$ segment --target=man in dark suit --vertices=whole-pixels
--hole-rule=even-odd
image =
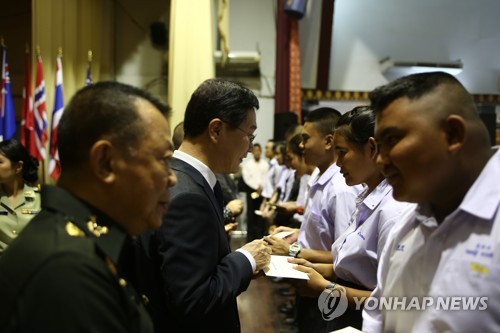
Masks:
[[[202,83],[192,95],[185,112],[184,125],[185,137],[179,149],[175,151],[172,166],[178,177],[177,186],[172,189],[172,200],[161,229],[141,236],[139,251],[144,251],[141,262],[142,278],[146,294],[151,301],[150,308],[157,332],[199,332],[203,331],[224,332],[240,332],[236,297],[247,288],[253,276],[269,264],[271,249],[261,240],[256,240],[231,253],[224,226],[222,192],[216,180],[215,173],[236,173],[240,163],[251,149],[256,127],[256,110],[259,105],[256,96],[249,90],[229,81],[210,79]]]
[[[58,145],[62,170],[57,186],[42,186],[42,210],[12,243],[0,258],[0,331],[8,332],[153,332],[153,324],[139,296],[132,286],[134,278],[130,273],[134,272],[132,237],[150,228],[159,228],[169,200],[169,187],[175,185],[175,176],[168,164],[173,148],[165,114],[168,108],[142,90],[115,82],[100,82],[83,88],[75,95],[65,109],[59,125]]]

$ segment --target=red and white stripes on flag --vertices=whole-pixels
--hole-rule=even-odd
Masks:
[[[25,75],[25,79],[22,96],[23,96],[22,112],[21,127],[21,131],[20,136],[21,142],[32,156],[36,156],[37,152],[35,139],[34,124],[33,97],[32,91],[31,68],[31,57],[28,51],[26,55]]]
[[[56,77],[54,107],[52,114],[51,123],[50,148],[49,150],[50,154],[49,167],[49,174],[53,179],[57,180],[60,174],[61,170],[58,151],[57,146],[58,128],[59,124],[63,111],[64,107],[63,94],[63,80],[62,67],[61,56],[58,56],[56,63]]]
[[[37,67],[35,83],[35,97],[34,108],[35,132],[36,152],[35,157],[40,161],[44,161],[46,152],[45,146],[47,139],[47,121],[46,106],[45,85],[43,71],[43,65],[41,55],[37,55]]]

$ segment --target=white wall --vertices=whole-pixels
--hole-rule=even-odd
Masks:
[[[155,49],[150,41],[149,30],[150,24],[156,21],[164,21],[168,29],[168,17],[170,1],[166,0],[148,0],[144,1],[128,0],[118,0],[115,4],[115,72],[116,80],[122,82],[144,88],[165,102],[167,101],[167,72],[166,68],[167,64],[167,56],[164,50]]]
[[[456,76],[471,93],[498,93],[498,80],[500,76],[500,21],[498,17],[500,10],[500,1],[496,0],[379,0],[375,1],[361,0],[336,0],[333,29],[330,80],[330,89],[355,90],[369,90],[388,81],[379,72],[378,61],[388,56],[400,60],[442,62],[460,59],[464,66],[463,72]]]
[[[336,90],[368,91],[388,81],[379,71],[379,60],[389,56],[399,60],[432,61],[438,62],[461,59],[464,65],[464,71],[456,77],[473,93],[498,93],[500,72],[500,0],[336,0],[334,14],[329,89]],[[229,46],[231,51],[259,51],[261,55],[261,90],[256,92],[262,106],[257,113],[257,141],[261,144],[273,136],[274,113],[276,17],[277,0],[230,0],[229,5]],[[151,46],[146,32],[131,21],[129,16],[117,8],[116,75],[118,80],[142,86],[162,75],[163,54]],[[309,0],[305,17],[300,20],[301,69],[302,87],[315,88],[319,32],[321,17],[321,0]],[[145,2],[137,2],[133,0],[119,0],[129,11],[137,22],[146,30],[154,19],[168,21],[168,0],[149,0]],[[358,103],[347,101],[322,101],[319,105],[330,105],[344,112]],[[157,87],[159,94],[165,87]]]
[[[463,72],[457,77],[471,93],[492,94],[500,92],[500,0],[335,0],[329,85],[329,90],[369,91],[378,86],[387,83],[388,79],[381,74],[378,61],[388,56],[398,60],[438,62],[461,60],[464,66]],[[274,92],[275,68],[276,9],[277,0],[230,0],[230,48],[236,50],[255,50],[257,44],[261,52],[261,71],[269,84],[263,83],[260,95],[273,98]],[[321,0],[309,0],[305,17],[299,21],[300,32],[302,88],[315,88],[321,8]],[[319,105],[331,105],[343,113],[359,103],[347,101],[321,101]],[[272,131],[272,124],[263,121],[264,125],[259,126],[259,130]],[[496,107],[500,124],[500,106]],[[268,113],[260,112],[258,117]]]

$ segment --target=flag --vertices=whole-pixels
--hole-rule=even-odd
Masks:
[[[36,147],[34,135],[35,135],[34,129],[33,100],[32,92],[31,69],[31,56],[28,50],[26,56],[26,65],[25,80],[23,90],[23,99],[22,110],[21,129],[20,138],[21,142],[32,156],[36,156]]]
[[[92,51],[89,51],[88,54],[88,64],[85,81],[85,86],[92,84],[92,75],[91,71],[92,57]]]
[[[57,180],[60,174],[61,170],[58,152],[57,147],[57,140],[58,128],[59,122],[63,112],[63,80],[62,67],[61,56],[58,56],[56,62],[56,74],[55,95],[54,108],[52,114],[51,124],[50,147],[49,151],[50,153],[49,170],[49,174],[53,179]]]
[[[35,135],[36,151],[34,155],[39,161],[45,160],[45,146],[47,139],[47,120],[45,98],[45,84],[43,74],[43,65],[41,55],[37,55],[37,67],[35,83],[35,90],[34,113],[34,123]]]
[[[16,127],[14,106],[12,98],[12,94],[10,84],[10,79],[7,58],[6,48],[4,46],[3,50],[2,73],[1,102],[0,125],[0,141],[6,140],[10,139],[14,137],[16,131]]]
[[[85,84],[87,86],[92,84],[91,66],[91,63],[89,62],[86,75]]]

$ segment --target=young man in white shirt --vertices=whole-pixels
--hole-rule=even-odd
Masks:
[[[376,138],[379,145],[378,165],[393,188],[394,199],[417,203],[417,208],[401,220],[390,235],[379,265],[378,280],[371,306],[366,306],[363,315],[363,332],[500,332],[500,242],[500,188],[498,184],[500,177],[500,151],[491,148],[487,129],[477,114],[472,97],[455,77],[440,71],[407,76],[375,89],[370,95],[372,106],[377,113]],[[376,306],[375,302],[382,305],[382,301],[392,301],[392,307]]]

